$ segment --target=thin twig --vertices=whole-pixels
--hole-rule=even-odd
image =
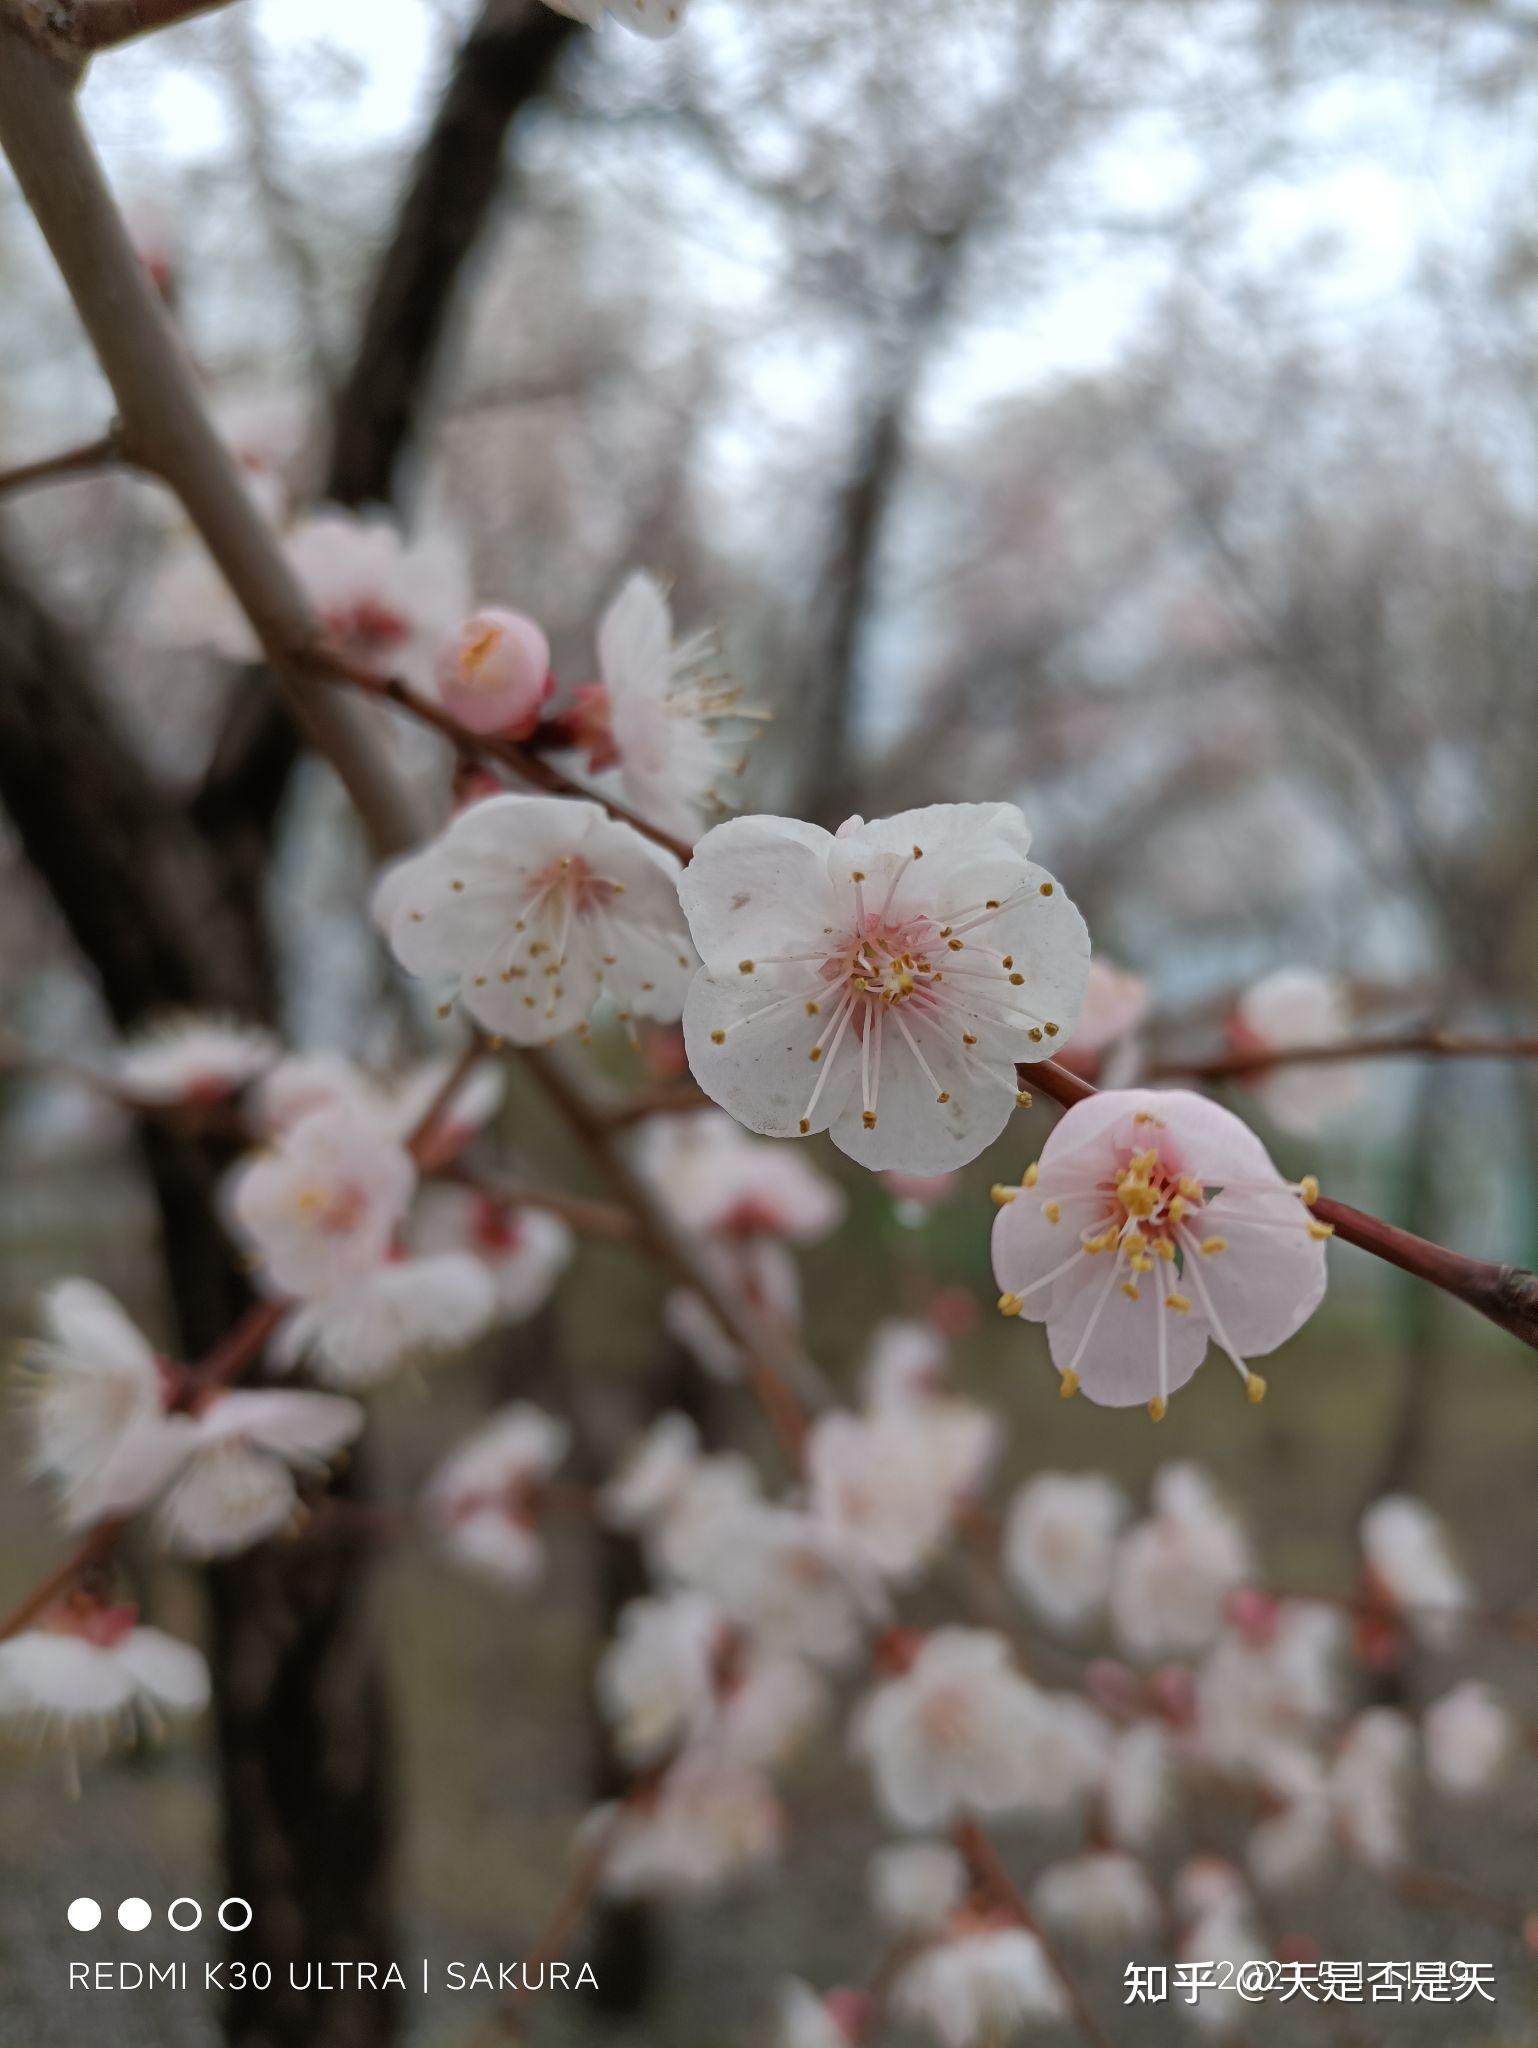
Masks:
[[[1057,1948],[1032,1913],[989,1836],[973,1818],[960,1821],[954,1831],[956,1845],[981,1889],[992,1896],[996,1904],[1036,1937],[1067,1998],[1078,2030],[1092,2048],[1114,2048],[1111,2039],[1089,2006]]]
[[[142,35],[163,29],[230,4],[230,0],[20,0],[20,21],[42,46],[62,56],[83,57],[111,49]]]
[[[546,1050],[522,1049],[521,1059],[564,1118],[586,1153],[637,1219],[641,1240],[682,1284],[700,1296],[744,1354],[750,1383],[787,1454],[799,1465],[808,1425],[806,1410],[795,1387],[820,1385],[819,1377],[795,1344],[735,1300],[708,1270],[625,1155],[616,1136]]]
[[[133,466],[121,434],[115,426],[107,434],[56,454],[0,471],[0,496],[11,495],[42,484],[93,474],[107,468]]]
[[[10,1638],[44,1613],[73,1586],[83,1573],[107,1559],[126,1525],[126,1520],[117,1519],[99,1524],[57,1569],[42,1581],[0,1624],[0,1642]]]
[[[639,1228],[634,1214],[627,1208],[525,1183],[500,1175],[490,1175],[471,1164],[455,1160],[434,1177],[460,1185],[500,1209],[535,1208],[560,1217],[582,1236],[606,1239],[632,1238]]]
[[[398,676],[383,676],[324,645],[316,645],[307,655],[307,666],[320,678],[344,685],[398,709],[443,734],[460,754],[497,760],[525,782],[546,793],[578,798],[601,805],[614,819],[627,824],[686,864],[693,857],[690,843],[654,825],[616,800],[567,776],[525,745],[494,735],[477,734],[461,724],[443,705],[422,693]]]
[[[1276,1068],[1339,1063],[1382,1058],[1435,1057],[1486,1060],[1538,1058],[1538,1038],[1518,1036],[1500,1037],[1464,1036],[1443,1030],[1431,1029],[1297,1046],[1234,1050],[1193,1061],[1163,1056],[1145,1069],[1149,1080],[1183,1079],[1214,1080],[1264,1074]]]

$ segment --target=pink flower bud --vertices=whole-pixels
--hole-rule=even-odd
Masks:
[[[521,739],[533,731],[553,688],[548,640],[536,622],[521,613],[490,607],[471,616],[456,639],[444,648],[438,667],[439,694],[446,708],[468,730],[482,734],[497,733]]]

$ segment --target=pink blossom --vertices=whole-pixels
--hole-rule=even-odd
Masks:
[[[1284,1181],[1258,1139],[1234,1115],[1187,1091],[1103,1091],[1064,1114],[1020,1187],[996,1191],[1003,1205],[994,1227],[993,1250],[1002,1312],[1046,1322],[1050,1351],[1067,1393],[1081,1387],[1093,1401],[1114,1407],[1146,1403],[1156,1420],[1163,1416],[1170,1394],[1192,1378],[1212,1341],[1229,1357],[1255,1400],[1266,1390],[1247,1357],[1273,1350],[1301,1326],[1321,1300],[1326,1280],[1324,1242],[1331,1230],[1309,1214],[1316,1183]]]
[[[496,733],[518,741],[531,735],[554,688],[548,639],[535,621],[520,612],[487,607],[473,614],[440,652],[437,669],[438,693],[446,708],[463,727],[478,734]]]

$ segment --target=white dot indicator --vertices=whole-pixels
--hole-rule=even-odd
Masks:
[[[146,1901],[137,1897],[129,1897],[120,1904],[117,1915],[120,1926],[131,1932],[141,1932],[148,1926],[152,1918],[152,1910]]]
[[[67,1909],[68,1924],[78,1932],[92,1931],[99,1925],[102,1917],[101,1907],[93,1898],[81,1897],[71,1902]]]

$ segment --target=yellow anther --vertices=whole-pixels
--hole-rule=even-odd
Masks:
[[[964,1045],[971,1046],[977,1045],[978,1040],[977,1035],[969,1032],[962,1032],[962,1041]]]
[[[956,938],[952,938],[947,942],[949,950],[958,952],[964,949],[963,941]]]
[[[1011,985],[1018,987],[1024,985],[1024,976],[1017,971],[1010,974],[1008,978]],[[1040,1034],[1033,1030],[1031,1034],[1032,1038],[1039,1038]]]
[[[751,974],[754,970],[754,962],[750,959],[744,959],[739,961],[739,972],[745,974]]]
[[[1165,1298],[1165,1308],[1177,1313],[1185,1314],[1190,1312],[1191,1304],[1186,1296],[1177,1292],[1171,1292]]]
[[[805,1004],[805,1014],[809,1016],[814,1016],[820,1013],[820,1005],[814,1000],[808,1000]]]
[[[1148,1125],[1154,1123],[1155,1119],[1153,1112],[1146,1110],[1141,1110],[1135,1114],[1134,1121],[1135,1125]]]
[[[990,1188],[990,1198],[996,1205],[1001,1207],[1013,1202],[1017,1197],[1019,1190],[997,1182]]]
[[[1014,960],[1012,955],[1006,955],[1002,957],[1002,964],[1005,969],[1012,969],[1014,966]]]
[[[1033,1098],[1029,1090],[1017,1089],[1015,1098],[1017,1107],[1028,1108],[1032,1106]]]
[[[1023,1296],[1011,1291],[1005,1291],[998,1296],[997,1306],[1000,1313],[1007,1317],[1014,1317],[1019,1315],[1023,1306]]]
[[[1050,880],[1040,885],[1039,892],[1042,896],[1051,896],[1054,892],[1054,885]]]
[[[877,1127],[877,1113],[872,1111],[864,1111],[862,1115],[862,1122],[865,1129],[872,1130]]]
[[[1209,1255],[1215,1255],[1224,1251],[1228,1248],[1228,1240],[1215,1234],[1202,1240],[1199,1247],[1202,1253]]]
[[[1042,1213],[1049,1224],[1056,1225],[1061,1222],[1061,1206],[1059,1201],[1055,1199],[1050,1199],[1042,1205]]]
[[[852,871],[851,878],[854,883],[863,883],[866,878],[865,871]]]
[[[1166,1236],[1160,1235],[1150,1241],[1151,1248],[1162,1261],[1173,1262],[1175,1255],[1175,1249],[1171,1240]]]
[[[1317,1241],[1325,1241],[1334,1235],[1334,1225],[1311,1218],[1307,1226],[1308,1236]]]
[[[465,885],[462,879],[453,879],[450,884],[451,890],[455,892],[463,892]]]
[[[1150,1148],[1132,1157],[1130,1164],[1133,1171],[1143,1175],[1151,1174],[1157,1165],[1159,1157],[1157,1148]]]
[[[814,1046],[808,1054],[809,1060],[813,1063],[820,1061],[823,1051],[822,1046]]]
[[[1151,1420],[1157,1423],[1162,1421],[1167,1413],[1167,1401],[1162,1397],[1155,1396],[1147,1405],[1147,1412]]]
[[[1033,1188],[1037,1183],[1039,1176],[1039,1162],[1031,1162],[1026,1168],[1022,1178],[1022,1185],[1027,1188]]]
[[[1178,1225],[1184,1218],[1190,1206],[1184,1197],[1178,1194],[1169,1201],[1166,1212],[1169,1222],[1173,1225]]]
[[[1079,1375],[1076,1370],[1070,1368],[1062,1373],[1060,1381],[1060,1398],[1070,1398],[1077,1392],[1080,1384]]]
[[[1134,1281],[1125,1281],[1120,1284],[1120,1291],[1130,1300],[1136,1303],[1140,1298],[1139,1289]]]
[[[805,1135],[810,1132],[810,1124],[808,1119],[803,1118],[799,1120],[798,1127],[800,1134]]]
[[[937,1102],[942,1105],[947,1104],[951,1098],[948,1091],[941,1091],[937,1097]]]
[[[712,1044],[720,1045],[724,1043],[726,1038],[726,1032],[722,1029],[714,1029],[710,1035]]]
[[[1313,1175],[1304,1175],[1300,1182],[1298,1192],[1305,1205],[1311,1207],[1317,1202],[1320,1192],[1318,1179]]]
[[[1177,1183],[1178,1192],[1192,1202],[1200,1203],[1201,1198],[1201,1185],[1192,1175],[1182,1175]]]
[[[1093,1255],[1110,1250],[1116,1242],[1118,1234],[1117,1226],[1113,1224],[1105,1229],[1097,1236],[1084,1240],[1082,1249],[1087,1253]]]
[[[1252,1372],[1248,1376],[1246,1383],[1246,1392],[1251,1404],[1259,1404],[1265,1397],[1269,1384],[1263,1376]]]
[[[1047,1021],[1044,1025],[1045,1034],[1049,1037],[1054,1037],[1059,1034],[1060,1026],[1055,1022],[1051,1021]]]

